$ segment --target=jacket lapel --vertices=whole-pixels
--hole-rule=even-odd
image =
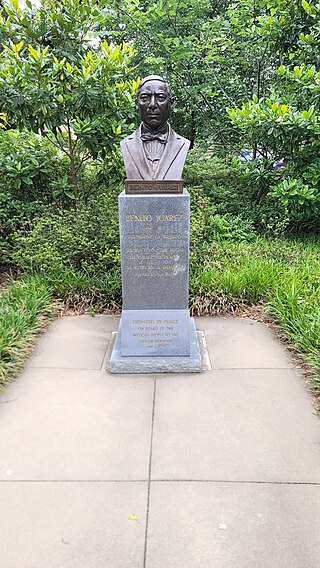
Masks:
[[[127,139],[126,143],[128,151],[142,179],[148,179],[152,178],[152,172],[150,172],[145,154],[144,152],[143,145],[140,138],[141,134],[141,124],[140,127],[131,135]]]
[[[149,167],[145,154],[140,136],[141,136],[141,124],[140,127],[131,135],[127,138],[126,143],[127,149],[133,162],[142,179],[150,180],[155,179],[159,180],[164,179],[169,169],[184,145],[183,139],[174,133],[169,124],[169,134],[164,153],[161,158],[157,169],[154,175]]]
[[[158,168],[155,175],[155,179],[165,179],[165,177],[176,157],[184,145],[184,141],[177,135],[174,133],[169,124],[169,134],[168,139],[165,150],[160,160]]]

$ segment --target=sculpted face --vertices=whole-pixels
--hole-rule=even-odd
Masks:
[[[168,121],[171,108],[171,98],[165,83],[155,79],[146,82],[141,88],[138,95],[137,104],[141,120],[152,130],[156,131]]]

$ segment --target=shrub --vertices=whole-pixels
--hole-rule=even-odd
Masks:
[[[319,230],[320,195],[318,190],[319,176],[318,170],[309,165],[304,174],[304,181],[291,177],[289,167],[272,169],[270,160],[264,159],[243,163],[237,158],[218,158],[207,152],[196,149],[190,152],[185,170],[185,184],[192,196],[192,210],[199,208],[206,209],[206,216],[207,235],[210,231],[207,221],[213,225],[211,232],[215,238],[222,238],[224,233],[237,239],[242,232],[242,238],[250,240],[253,230],[276,237],[287,233],[302,234],[317,234]],[[235,226],[242,227],[237,237],[234,231]],[[230,230],[224,230],[224,225],[231,225]],[[221,216],[213,219],[214,215]]]
[[[197,188],[202,190],[203,194],[209,199],[209,203],[215,206],[218,214],[223,215],[227,213],[232,215],[239,216],[250,220],[252,217],[252,190],[245,182],[241,172],[230,157],[219,158],[198,148],[189,152],[184,172],[185,185],[191,193]]]
[[[52,200],[52,192],[50,188],[50,183],[64,176],[65,170],[65,160],[60,156],[52,145],[43,137],[32,133],[0,130],[0,190],[4,193],[9,193],[18,198],[24,201],[37,199]]]
[[[0,264],[12,264],[13,261],[11,256],[13,251],[14,234],[18,231],[23,231],[27,232],[36,218],[45,213],[47,205],[41,200],[22,201],[10,193],[0,191]]]
[[[17,233],[14,240],[14,251],[11,256],[12,259],[20,269],[49,274],[68,268],[78,271],[83,271],[90,276],[97,275],[103,275],[108,270],[118,266],[120,262],[118,220],[116,196],[111,193],[106,196],[101,196],[95,201],[80,205],[77,211],[63,210],[51,211],[36,220],[29,231],[22,230]]]

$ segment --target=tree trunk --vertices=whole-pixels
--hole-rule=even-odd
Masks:
[[[190,140],[191,144],[190,145],[190,149],[192,149],[193,148],[196,134],[195,115],[195,111],[193,109],[191,112],[191,116],[190,135]]]

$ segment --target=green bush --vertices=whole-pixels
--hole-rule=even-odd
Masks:
[[[194,149],[189,154],[184,174],[186,186],[191,194],[191,209],[195,211],[200,208],[206,209],[205,218],[206,234],[210,235],[210,223],[212,238],[223,238],[224,233],[228,238],[250,240],[254,231],[275,237],[285,234],[319,234],[320,193],[316,186],[319,176],[317,168],[306,168],[304,182],[295,178],[290,178],[289,167],[272,169],[270,160],[264,159],[243,163],[239,159],[228,157],[222,159],[200,149]],[[205,237],[202,229],[201,234]]]
[[[216,212],[221,215],[228,214],[242,217],[248,220],[252,220],[253,216],[252,207],[252,199],[253,191],[244,181],[241,170],[236,166],[231,157],[219,158],[203,151],[201,148],[196,148],[189,152],[184,172],[185,187],[191,192],[196,188],[201,189],[204,195],[209,198],[209,203],[215,206]]]
[[[48,274],[55,273],[67,268],[83,272],[90,276],[102,276],[109,270],[119,266],[120,262],[117,204],[116,195],[108,194],[86,204],[81,204],[76,211],[59,209],[55,211],[51,211],[36,220],[30,230],[17,232],[14,241],[14,251],[11,255],[11,259],[21,269],[29,272],[33,271]]]
[[[73,207],[74,196],[69,169],[69,162],[66,154],[56,148],[46,137],[25,131],[21,132],[14,130],[0,130],[0,192],[11,195],[22,202],[40,200],[48,204],[52,203],[64,208]],[[110,185],[110,180],[114,183],[115,171],[118,171],[118,179],[122,176],[118,158],[118,163],[111,167],[110,160],[86,161],[79,169],[79,196],[82,201],[87,200]],[[100,174],[103,169],[103,178]]]
[[[307,234],[316,234],[319,230],[320,198],[320,193],[316,182],[318,178],[317,174],[311,166],[306,169],[304,182],[301,177],[296,177],[297,172],[293,171],[290,164],[278,169],[272,169],[270,160],[260,159],[246,163],[238,162],[239,174],[245,184],[249,187],[254,198],[252,202],[252,213],[255,225],[260,231],[276,236],[284,233]]]
[[[63,156],[59,155],[53,145],[48,142],[45,137],[26,132],[20,132],[13,130],[6,131],[0,129],[0,190],[4,193],[9,193],[18,198],[25,201],[28,200],[43,199],[47,201],[52,201],[52,192],[50,188],[50,183],[58,179],[64,175],[65,171],[65,161]]]
[[[47,209],[46,204],[41,200],[22,201],[10,193],[0,191],[0,265],[8,265],[13,263],[12,256],[14,244],[14,236],[17,231],[23,231],[27,232],[31,227],[35,219],[44,214]]]

